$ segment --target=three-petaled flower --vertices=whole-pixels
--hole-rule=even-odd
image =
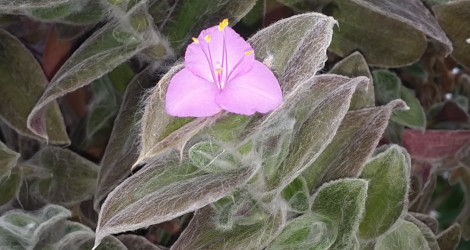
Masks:
[[[257,112],[266,113],[279,107],[282,102],[282,93],[278,81],[272,72],[263,64],[255,59],[253,48],[228,25],[228,20],[224,19],[219,25],[203,30],[197,38],[193,38],[193,42],[188,46],[185,55],[185,68],[174,75],[170,81],[166,96],[165,105],[167,113],[172,116],[183,117],[203,117],[215,115],[222,110],[245,115],[251,115]]]

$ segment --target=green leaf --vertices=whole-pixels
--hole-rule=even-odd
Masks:
[[[331,230],[336,230],[336,238],[333,244],[327,249],[347,249],[351,246],[354,236],[357,231],[365,208],[368,186],[368,182],[360,179],[340,179],[342,180],[333,181],[322,185],[314,195],[313,200],[312,209],[313,213],[322,215],[331,221],[335,228]]]
[[[313,77],[318,70],[322,69],[327,58],[326,51],[331,40],[333,29],[335,22],[333,18],[317,13],[310,13],[308,14],[296,15],[289,18],[283,19],[258,32],[252,37],[248,41],[254,48],[257,59],[264,62],[278,77],[285,97],[297,86]]]
[[[296,212],[301,213],[306,211],[310,208],[309,195],[309,191],[305,179],[301,176],[299,176],[286,187],[281,193],[282,197],[288,202],[292,210]]]
[[[190,160],[193,165],[206,172],[222,172],[234,170],[239,167],[239,163],[237,163],[234,154],[237,152],[230,152],[222,145],[218,141],[211,139],[207,139],[195,144],[188,149],[188,155]]]
[[[335,75],[320,75],[305,83],[294,92],[292,94],[292,99],[286,99],[284,104],[277,110],[271,113],[268,118],[278,116],[278,120],[273,120],[273,122],[279,122],[294,118],[296,122],[294,129],[296,133],[286,158],[283,162],[279,162],[276,169],[268,171],[265,175],[266,191],[274,191],[278,189],[282,189],[295,179],[300,172],[311,164],[320,154],[331,141],[333,137],[348,109],[353,94],[357,86],[365,83],[366,79],[362,77],[351,79]],[[268,175],[271,171],[272,175]]]
[[[333,38],[330,48],[331,50],[341,56],[345,56],[354,51],[361,51],[369,65],[384,67],[396,67],[410,64],[418,60],[422,55],[427,45],[425,34],[419,30],[416,26],[388,11],[378,9],[373,7],[372,1],[350,0],[336,0],[324,7],[323,12],[334,17],[339,23],[338,27],[335,27]],[[429,12],[424,7],[412,8],[421,13]],[[397,9],[402,10],[409,5],[397,6]],[[392,7],[398,3],[386,2]],[[412,5],[417,5],[417,1],[412,0]],[[380,1],[374,1],[374,5]]]
[[[22,182],[22,174],[17,167],[12,169],[7,176],[0,177],[0,206],[7,204],[10,201],[17,196],[20,190]]]
[[[86,40],[62,66],[51,81],[40,99],[36,104],[28,118],[28,125],[35,133],[44,137],[44,121],[43,117],[44,109],[54,100],[76,89],[86,85],[108,72],[133,56],[138,52],[150,45],[164,42],[152,29],[142,32],[138,32],[132,28],[124,24],[108,23]],[[148,41],[146,36],[151,36],[152,40]]]
[[[355,110],[363,108],[375,106],[374,85],[373,81],[372,76],[367,63],[364,58],[360,52],[354,52],[335,64],[329,73],[342,75],[347,76],[353,78],[353,77],[364,76],[368,78],[369,82],[366,90],[357,90],[354,95],[351,101],[350,110]]]
[[[192,136],[205,127],[206,123],[204,118],[197,119],[191,118],[181,118],[169,116],[166,112],[165,108],[165,101],[163,97],[166,93],[170,80],[177,72],[183,68],[182,63],[172,67],[160,80],[152,91],[151,89],[151,94],[146,101],[145,108],[141,121],[140,146],[140,153],[136,162],[134,163],[133,168],[138,165],[148,164],[151,159],[167,148],[177,147],[183,144]],[[183,127],[182,132],[179,131],[169,138],[167,138],[171,133]]]
[[[138,111],[142,104],[141,102],[146,92],[154,83],[155,79],[153,76],[151,67],[146,67],[141,73],[137,74],[127,88],[119,111],[114,123],[113,129],[107,146],[101,161],[94,201],[94,207],[98,212],[102,201],[107,195],[129,175],[131,166],[136,160],[139,154],[138,147],[138,132],[135,128],[135,124],[140,120],[142,113]]]
[[[299,12],[319,11],[326,5],[332,1],[333,0],[278,0],[278,2],[280,2],[285,5]]]
[[[244,163],[242,167],[232,171],[211,173],[202,171],[191,165],[186,154],[181,154],[175,150],[167,150],[156,157],[151,165],[146,166],[119,185],[108,196],[101,209],[98,222],[96,243],[100,242],[103,237],[110,234],[136,229],[169,220],[202,207],[221,198],[239,186],[247,182],[259,168],[258,159],[236,159]]]
[[[15,152],[16,151],[11,150],[4,144],[0,140],[0,180],[1,180],[5,177],[6,177],[10,174],[12,169],[15,167],[20,156],[21,155]]]
[[[88,250],[93,248],[94,244],[95,234],[90,230],[92,232],[84,231],[80,231],[71,233],[64,236],[60,241],[50,247],[53,249],[83,250]],[[109,236],[104,238],[100,245],[96,248],[93,249],[97,250],[128,250],[128,248],[120,241],[116,238],[112,236]]]
[[[394,145],[385,151],[376,156],[366,164],[360,176],[360,178],[369,180],[369,185],[364,216],[359,228],[358,236],[367,240],[376,238],[388,231],[403,214],[407,209],[407,195],[409,187],[411,162],[408,154],[404,148]],[[386,200],[384,200],[384,194],[387,194]]]
[[[27,127],[27,117],[46,87],[48,82],[39,64],[34,57],[24,46],[19,40],[2,29],[0,29],[0,75],[2,75],[0,82],[0,117],[19,134],[37,139],[41,139]],[[67,135],[65,125],[59,107],[54,100],[44,111],[42,118],[45,123],[43,129],[43,138],[54,144],[69,144],[70,142]]]
[[[0,11],[7,11],[18,10],[37,7],[53,7],[67,2],[71,0],[17,0],[13,1],[7,0],[0,0]]]
[[[452,55],[457,61],[468,69],[470,69],[470,47],[468,42],[470,31],[470,21],[468,18],[468,14],[470,11],[470,1],[466,0],[460,1],[451,1],[444,4],[433,6],[433,10],[440,25],[452,42],[454,49]]]
[[[452,250],[456,249],[460,241],[461,229],[460,225],[458,223],[454,223],[446,229],[438,234],[436,238],[437,241],[440,248],[440,249],[445,250],[447,249]]]
[[[33,249],[39,247],[35,249],[41,249],[40,247],[60,239],[61,235],[51,233],[51,231],[57,232],[61,232],[61,226],[67,217],[71,217],[71,213],[66,209],[62,207],[54,205],[47,205],[40,210],[33,212],[26,212],[19,209],[11,210],[3,214],[0,218],[0,247],[7,249]]]
[[[217,215],[215,209],[209,206],[196,211],[190,223],[172,247],[172,249],[178,250],[195,249],[214,250],[228,248],[236,250],[252,250],[263,249],[276,234],[283,224],[283,214],[279,211],[272,214],[261,214],[262,218],[252,219],[247,224],[237,224],[236,221],[234,226],[228,229],[221,229],[216,226],[214,222]],[[245,212],[240,211],[243,215]]]
[[[95,80],[90,86],[93,94],[92,101],[89,103],[88,108],[87,116],[85,118],[85,141],[88,142],[92,141],[96,134],[101,131],[106,130],[110,131],[112,127],[112,123],[117,112],[119,108],[119,102],[118,98],[111,82],[108,76],[104,76],[99,79]]]
[[[328,181],[345,177],[355,177],[359,175],[364,165],[375,149],[387,125],[390,116],[393,110],[397,109],[404,108],[404,103],[398,100],[390,103],[386,106],[350,111],[345,116],[332,141],[321,154],[301,175],[306,179],[311,192],[323,183]]]
[[[419,228],[421,232],[428,244],[427,244],[430,250],[440,250],[436,237],[431,229],[425,224],[413,216],[409,214],[408,214],[405,219],[410,222],[414,224]]]
[[[391,120],[402,125],[410,127],[424,130],[426,126],[426,117],[423,108],[413,92],[407,88],[402,86],[400,92],[400,97],[406,104],[409,108],[409,110],[395,110],[391,117]]]
[[[69,0],[66,2],[64,2],[57,5],[51,6],[53,7],[48,6],[36,8],[31,9],[30,12],[32,17],[35,18],[45,21],[52,21],[56,19],[59,19],[68,15],[74,11],[76,9],[80,8],[79,3],[79,1],[75,0]]]
[[[424,237],[421,232],[417,226],[410,222],[404,221],[400,221],[399,226],[389,233],[383,237],[379,238],[376,244],[375,249],[380,250],[393,250],[397,249],[406,250],[421,250],[430,249]]]
[[[338,231],[338,226],[329,218],[320,214],[310,213],[306,213],[288,222],[281,233],[270,244],[266,250],[325,250],[330,248],[336,240]]]
[[[374,70],[373,72],[376,102],[380,105],[385,105],[391,101],[400,98],[401,81],[399,77],[394,73],[388,70]]]
[[[126,249],[131,249],[152,250],[163,250],[167,248],[161,248],[151,242],[146,238],[145,237],[133,234],[123,234],[116,237],[128,248]]]
[[[166,28],[164,28],[164,34],[166,34],[173,48],[178,48],[180,49],[188,43],[191,37],[197,37],[202,30],[218,24],[225,18],[228,18],[231,25],[235,24],[252,9],[256,2],[256,0],[240,0],[235,2],[227,0],[220,0],[215,3],[211,0],[197,0],[199,1],[183,0],[177,7],[174,13],[170,18],[171,20]]]
[[[88,2],[81,1],[82,4],[80,9],[76,10],[62,19],[60,20],[56,20],[56,22],[65,23],[75,25],[88,25],[97,23],[103,19],[104,19],[106,14],[106,10],[102,4],[102,1],[88,0]]]
[[[91,197],[95,190],[98,168],[95,164],[69,150],[56,147],[45,147],[34,156],[31,160],[26,163],[29,165],[38,166],[50,174],[41,176],[31,185],[31,192],[44,201],[47,202],[69,205],[76,204]]]

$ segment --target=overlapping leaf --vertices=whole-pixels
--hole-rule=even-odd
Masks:
[[[160,37],[148,26],[146,30],[140,32],[134,29],[131,25],[123,23],[116,23],[110,22],[95,33],[83,44],[74,53],[64,64],[55,75],[30,114],[28,118],[28,127],[34,131],[34,133],[42,137],[47,138],[44,129],[44,110],[53,101],[63,95],[87,84],[103,75],[130,58],[143,49],[153,44],[165,44],[165,41]]]
[[[376,156],[365,165],[360,177],[369,181],[364,217],[359,227],[358,236],[364,239],[373,239],[378,237],[390,229],[395,222],[407,211],[407,194],[409,189],[410,169],[410,159],[408,153],[402,148],[397,146],[393,146]],[[382,195],[387,194],[387,200],[385,203]]]
[[[348,112],[342,122],[333,140],[316,160],[302,174],[306,180],[311,191],[316,187],[329,180],[347,177],[354,177],[359,175],[365,163],[377,145],[381,136],[387,125],[390,116],[393,110],[404,108],[404,102],[397,100],[391,102],[387,105],[378,107],[358,110]],[[356,146],[361,144],[361,147]]]
[[[440,25],[452,42],[454,49],[452,55],[455,59],[466,67],[470,69],[470,52],[469,39],[468,37],[470,33],[470,22],[468,18],[468,13],[470,13],[470,1],[466,0],[459,1],[453,1],[432,7],[434,12]]]
[[[335,64],[333,68],[329,72],[329,73],[342,75],[350,77],[366,76],[369,80],[366,90],[362,90],[358,89],[355,93],[351,101],[350,110],[353,110],[375,106],[374,85],[373,79],[367,63],[364,58],[360,52],[354,52],[346,57],[342,60]]]
[[[330,49],[341,56],[345,56],[356,50],[361,51],[367,61],[370,65],[388,67],[395,67],[410,64],[418,60],[422,55],[427,45],[425,34],[421,31],[417,29],[414,23],[406,22],[402,20],[398,20],[396,15],[391,15],[376,7],[367,2],[379,3],[379,1],[347,0],[335,0],[324,8],[323,12],[334,17],[339,22],[339,27],[335,30],[332,43]],[[424,7],[415,8],[409,13],[420,12],[428,12]],[[413,5],[417,4],[418,0],[413,0]],[[403,6],[397,9],[399,10],[406,8]]]
[[[57,203],[67,205],[75,204],[88,198],[92,195],[95,190],[98,171],[98,166],[77,154],[69,150],[56,147],[46,147],[34,155],[36,156],[27,163],[36,166],[49,173],[48,175],[41,176],[32,184],[31,191],[41,199],[47,202]]]
[[[215,224],[216,213],[213,207],[207,206],[197,211],[194,216],[188,227],[183,233],[175,244],[170,248],[173,250],[198,249],[222,249],[226,248],[244,250],[253,250],[262,249],[267,245],[283,224],[284,219],[281,210],[272,215],[264,214],[249,218],[243,223],[237,223],[228,229],[218,228]],[[240,217],[248,216],[244,211]]]
[[[113,128],[108,144],[100,165],[97,188],[95,193],[94,206],[98,212],[102,201],[107,195],[110,192],[130,174],[130,170],[138,155],[138,131],[135,125],[139,120],[142,114],[138,110],[140,106],[140,102],[145,93],[146,89],[153,86],[155,79],[151,76],[152,68],[148,67],[135,77],[129,85],[127,89]]]
[[[109,234],[136,229],[169,220],[185,213],[193,211],[219,199],[239,186],[247,182],[259,167],[253,158],[253,162],[237,160],[237,161],[246,164],[235,170],[220,172],[205,172],[193,166],[185,154],[181,156],[176,150],[168,150],[161,153],[151,166],[145,167],[122,183],[111,192],[102,207],[99,218],[96,243],[100,242],[102,238]]]
[[[404,221],[399,221],[400,225],[395,229],[378,240],[376,244],[375,249],[380,250],[392,250],[396,249],[409,250],[421,250],[430,249],[424,237],[421,232],[417,226],[410,222]]]
[[[314,194],[312,208],[313,213],[317,213],[325,216],[333,222],[335,232],[328,232],[331,233],[335,233],[336,237],[334,241],[328,249],[349,249],[356,244],[353,242],[355,241],[354,237],[359,227],[359,223],[362,218],[366,200],[368,187],[368,182],[360,179],[344,179],[340,180],[334,181],[325,184],[318,189],[317,193]]]
[[[0,118],[20,134],[34,138],[41,138],[27,128],[27,117],[42,94],[48,82],[39,64],[31,53],[24,47],[20,41],[4,30],[0,29],[0,74],[3,76],[0,81]],[[44,109],[42,118],[44,123],[43,130],[43,138],[47,138],[50,143],[59,144],[68,144],[69,142],[64,123],[60,110],[56,102],[52,101],[50,106]]]

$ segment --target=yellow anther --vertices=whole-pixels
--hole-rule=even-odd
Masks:
[[[247,51],[243,54],[248,55],[250,55],[254,52],[251,50]]]
[[[211,36],[210,35],[206,35],[204,38],[207,43],[209,43],[211,40]]]
[[[219,68],[218,70],[217,68],[216,75],[217,76],[221,73],[223,69],[222,68]]]
[[[227,19],[223,19],[223,21],[219,23],[218,30],[219,28],[219,31],[225,30],[224,29],[227,25],[228,27],[228,19],[226,18]]]
[[[199,44],[199,42],[197,38],[193,37],[192,36],[192,41],[193,39],[194,43]]]

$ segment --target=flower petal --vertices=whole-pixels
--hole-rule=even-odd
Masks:
[[[231,78],[249,71],[250,70],[255,59],[252,47],[237,33],[230,27],[226,27],[220,31],[217,25],[202,31],[195,42],[191,43],[188,47],[185,54],[185,64],[187,68],[197,75],[207,80],[216,82],[213,76],[217,70],[217,69],[222,68],[225,79],[232,71]],[[244,54],[248,52],[248,55]]]
[[[185,117],[203,117],[215,115],[223,109],[214,101],[219,92],[217,86],[213,83],[194,75],[191,71],[186,68],[173,75],[167,90],[165,104],[166,111],[170,116]]]
[[[230,112],[247,115],[251,115],[256,112],[265,113],[275,109],[281,105],[282,101],[282,94],[279,83],[274,75],[265,65],[255,60],[250,71],[229,81],[225,87],[216,98],[216,102],[224,109]]]

